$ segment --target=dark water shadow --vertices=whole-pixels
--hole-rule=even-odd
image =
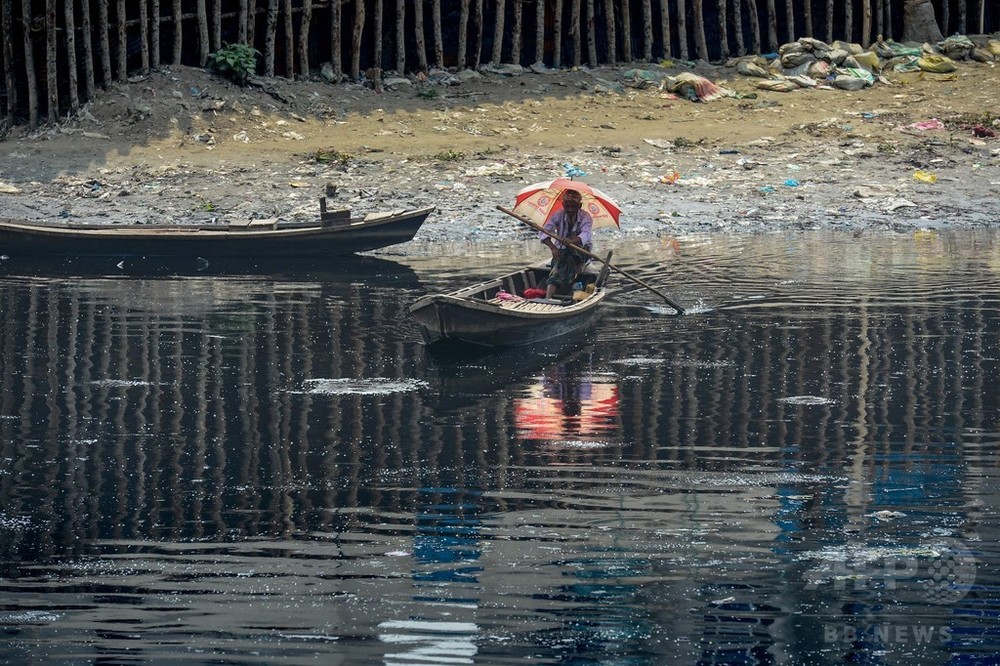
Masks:
[[[409,266],[391,260],[361,255],[353,255],[326,259],[298,259],[224,258],[220,259],[152,257],[130,257],[126,258],[94,257],[0,258],[0,276],[12,276],[46,278],[81,277],[100,278],[221,277],[261,276],[276,279],[309,279],[334,282],[363,282],[377,284],[392,284],[416,289],[421,285],[417,275]]]

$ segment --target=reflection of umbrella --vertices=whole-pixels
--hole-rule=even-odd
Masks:
[[[513,211],[530,219],[542,226],[555,213],[562,209],[562,193],[569,189],[578,191],[582,194],[583,209],[590,214],[594,221],[593,228],[619,226],[620,207],[613,199],[599,190],[579,181],[574,181],[568,178],[556,178],[558,179],[532,184],[522,189],[516,196]]]

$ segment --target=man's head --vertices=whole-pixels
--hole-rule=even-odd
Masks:
[[[564,209],[570,212],[578,211],[582,205],[582,198],[581,193],[575,190],[569,189],[562,194],[562,201]]]

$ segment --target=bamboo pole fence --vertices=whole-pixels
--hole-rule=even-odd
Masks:
[[[78,111],[102,89],[166,66],[204,66],[209,54],[228,44],[246,44],[259,51],[257,73],[267,77],[306,78],[322,72],[331,82],[368,79],[377,87],[384,71],[404,75],[444,68],[463,69],[509,65],[593,66],[677,58],[684,62],[693,57],[719,62],[729,57],[776,51],[783,42],[818,33],[830,41],[840,39],[869,45],[880,37],[893,38],[902,28],[904,0],[677,0],[317,0],[0,0],[0,66],[0,140],[16,124],[27,123],[32,129]],[[932,0],[943,34],[986,32],[1000,28],[1000,13],[990,0]]]

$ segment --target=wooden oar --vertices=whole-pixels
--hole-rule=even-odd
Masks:
[[[585,249],[545,229],[530,219],[507,208],[497,205],[499,210],[515,218],[534,229],[551,237],[564,245],[606,265],[607,267],[659,296],[680,315],[684,314],[683,308],[675,303],[659,290],[613,265],[609,262],[591,253]]]

